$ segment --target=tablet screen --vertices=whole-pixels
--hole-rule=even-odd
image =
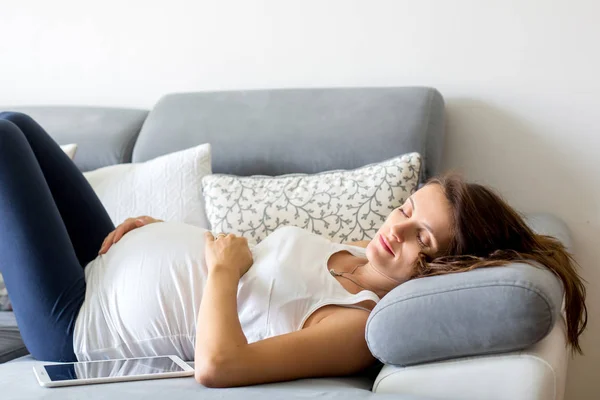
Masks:
[[[44,367],[49,377],[52,381],[59,381],[81,379],[133,376],[172,372],[180,372],[184,371],[182,368],[168,357],[152,357],[148,358],[142,358],[122,360],[111,360],[87,362],[53,365],[46,365]]]

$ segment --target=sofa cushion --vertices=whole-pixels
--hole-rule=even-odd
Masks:
[[[4,311],[5,312],[0,312],[0,363],[3,363],[24,355],[28,353],[28,352],[20,336],[17,326],[15,318],[13,313]]]
[[[188,400],[288,400],[317,398],[321,400],[367,400],[371,399],[386,400],[432,400],[431,398],[412,395],[393,394],[387,395],[374,395],[371,389],[373,380],[362,377],[343,377],[307,379],[234,388],[210,389],[199,384],[191,377],[171,379],[162,379],[93,385],[76,386],[51,389],[39,386],[32,370],[33,365],[40,364],[29,356],[0,366],[0,384],[2,399],[21,400],[43,399],[48,400],[80,399],[93,400],[97,399],[126,400],[163,400],[167,399]]]
[[[95,107],[52,106],[31,106],[27,107],[10,107],[10,111],[16,111],[28,114],[44,128],[57,143],[62,144],[76,143],[78,147],[74,161],[80,170],[87,171],[118,163],[130,162],[135,141],[148,112],[144,110]]]
[[[213,172],[240,176],[261,175],[273,176],[294,173],[312,173],[340,169],[352,169],[407,153],[418,152],[423,158],[422,178],[427,178],[439,172],[444,139],[444,101],[438,90],[422,87],[385,87],[379,88],[325,88],[230,91],[169,94],[162,98],[151,111],[142,128],[133,152],[133,162],[147,161],[157,156],[203,143],[212,143]]]
[[[211,159],[210,144],[202,144],[192,148],[168,154],[146,162],[138,163],[118,164],[83,173],[108,213],[115,226],[120,224],[127,218],[147,215],[167,221],[181,221],[204,228],[209,226],[206,216],[201,187],[201,179],[206,175],[211,173]]]

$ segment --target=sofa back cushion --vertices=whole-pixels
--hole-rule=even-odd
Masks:
[[[439,92],[431,88],[392,87],[385,88],[295,89],[189,93],[167,95],[160,100],[148,115],[133,151],[133,162],[145,161],[160,155],[194,146],[201,143],[211,143],[213,159],[213,172],[243,176],[256,175],[279,175],[293,173],[314,173],[332,170],[357,168],[404,154],[414,152],[421,154],[424,165],[422,179],[438,173],[444,138],[444,102]]]
[[[58,144],[63,145],[72,143],[77,144],[77,152],[74,161],[80,170],[88,171],[114,164],[131,162],[131,157],[134,144],[148,111],[144,110],[117,108],[58,106],[31,106],[29,107],[9,107],[9,111],[18,111],[28,114],[38,122],[53,138]]]

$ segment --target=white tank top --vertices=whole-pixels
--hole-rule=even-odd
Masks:
[[[174,354],[185,360],[193,360],[197,317],[207,274],[204,258],[204,229],[181,223],[168,222],[151,224],[128,233],[104,255],[99,256],[85,267],[87,286],[85,299],[75,323],[74,334],[74,350],[79,361],[115,358],[124,358]],[[300,330],[309,316],[319,308],[329,304],[362,308],[356,304],[368,300],[378,303],[379,298],[375,293],[365,290],[352,295],[327,271],[327,261],[332,254],[345,250],[356,256],[365,257],[365,248],[336,243],[301,228],[288,226],[277,229],[257,245],[251,247],[254,263],[247,273],[239,280],[237,296],[238,314],[244,334],[249,343],[274,336]]]

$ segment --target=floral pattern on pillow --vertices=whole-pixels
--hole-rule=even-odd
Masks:
[[[352,170],[338,170],[312,174],[292,174],[273,177],[258,175],[248,177],[220,174],[206,175],[202,180],[206,212],[213,232],[231,233],[248,238],[249,242],[258,243],[280,226],[291,225],[300,227],[338,242],[368,240],[372,238],[392,210],[400,206],[418,187],[422,159],[418,153],[410,153]]]

